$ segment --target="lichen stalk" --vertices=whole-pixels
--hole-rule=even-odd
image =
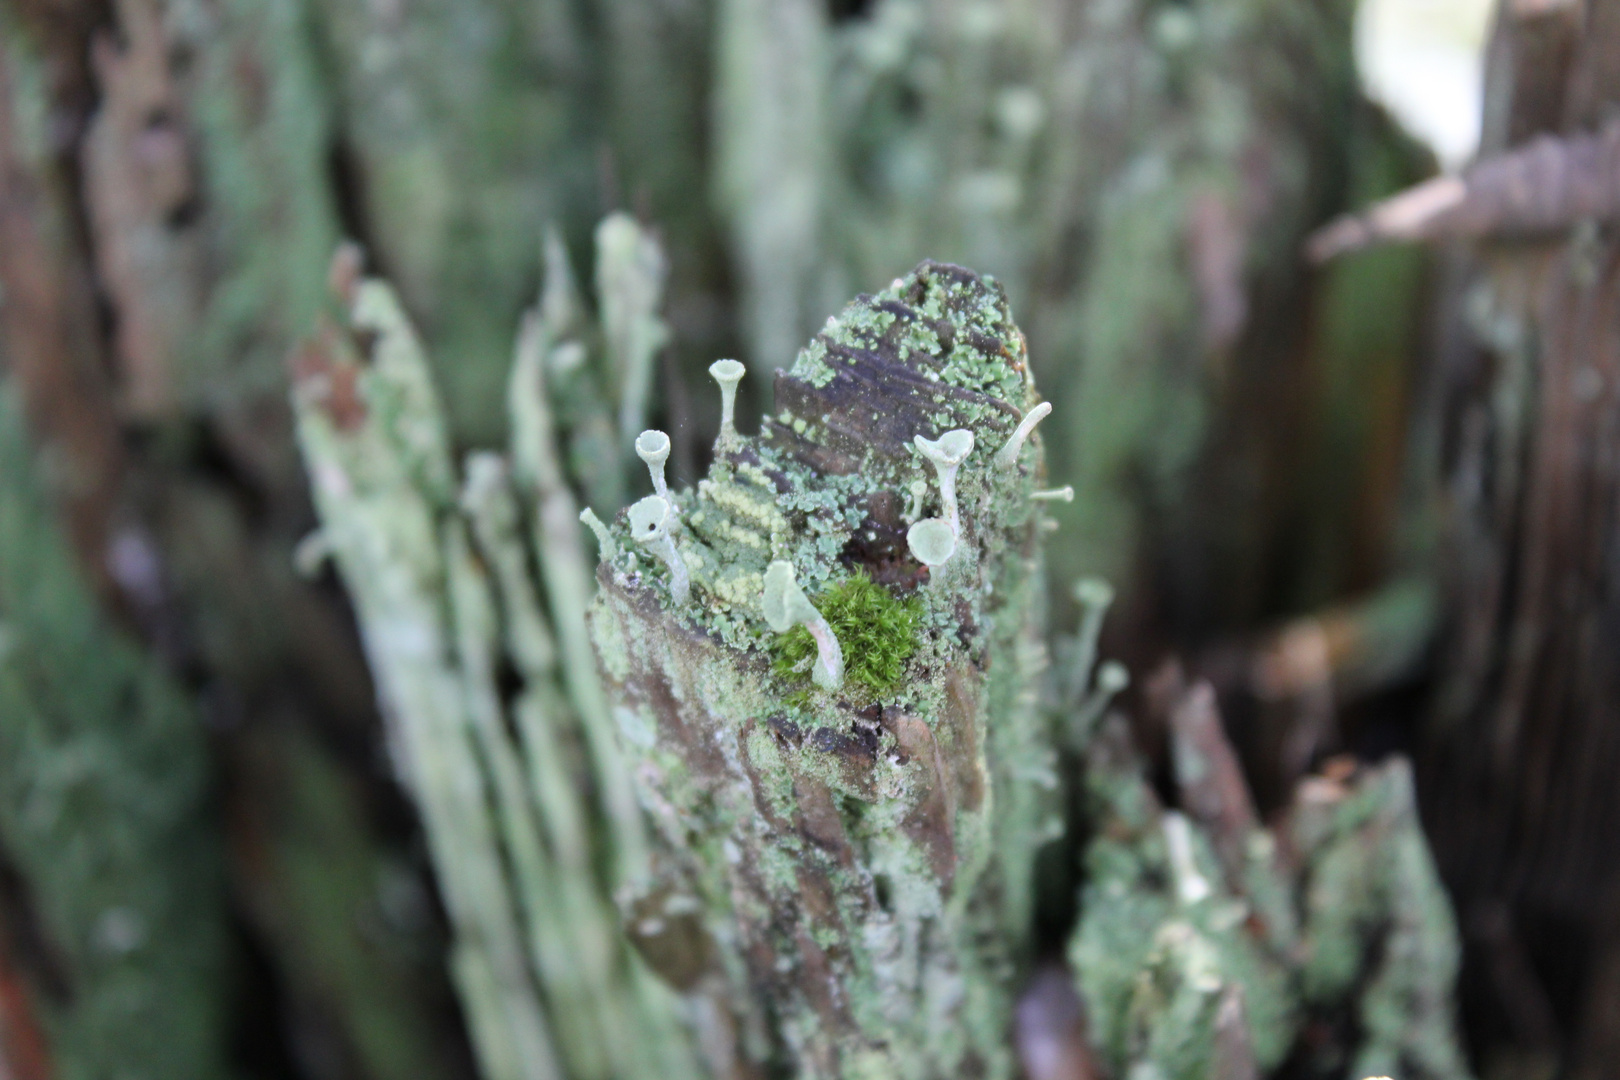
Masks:
[[[995,456],[993,462],[997,469],[1011,469],[1017,465],[1022,448],[1030,435],[1041,420],[1052,412],[1053,405],[1049,402],[1042,402],[1027,412],[1015,430]]]
[[[737,387],[746,372],[744,365],[733,359],[722,359],[709,366],[709,372],[719,385],[722,397],[722,409],[719,434],[714,445],[719,453],[734,448],[737,443],[737,434],[734,421],[735,402]]]
[[[690,580],[684,560],[675,545],[671,532],[674,517],[672,502],[653,494],[631,506],[629,513],[632,539],[652,551],[669,572],[669,590],[676,605],[684,605],[690,597]]]
[[[550,279],[539,311],[525,315],[516,344],[508,391],[513,476],[532,501],[533,536],[564,663],[562,679],[569,700],[581,722],[611,827],[616,885],[631,882],[645,873],[649,857],[645,827],[633,786],[618,748],[606,697],[594,670],[586,628],[589,564],[581,544],[577,503],[561,467],[562,456],[550,402],[546,360],[562,343],[561,329],[551,321],[564,304],[547,305],[544,298],[551,290]]]
[[[619,437],[627,442],[644,424],[653,381],[654,360],[670,334],[659,314],[668,269],[667,260],[656,238],[627,213],[614,213],[603,219],[596,231],[596,279],[603,331],[619,389]]]
[[[824,690],[837,690],[842,686],[844,677],[844,661],[839,641],[827,620],[808,600],[796,582],[792,564],[784,561],[774,561],[766,571],[762,607],[766,620],[777,633],[786,633],[795,626],[803,626],[816,643],[818,655],[813,671],[813,681]]]
[[[956,491],[957,471],[974,446],[974,433],[965,429],[956,429],[947,432],[937,440],[929,440],[920,435],[915,437],[914,442],[918,450],[934,465],[937,475],[943,512],[953,535],[960,540],[961,534],[961,523]]]
[[[1072,710],[1069,725],[1069,743],[1078,753],[1083,751],[1097,725],[1117,695],[1130,684],[1128,669],[1117,661],[1109,660],[1097,666],[1094,688],[1080,698]]]
[[[1114,590],[1107,582],[1097,578],[1085,578],[1076,583],[1073,591],[1081,610],[1080,622],[1063,692],[1064,703],[1071,709],[1080,703],[1090,685],[1096,660],[1098,642],[1106,613],[1114,598]]]

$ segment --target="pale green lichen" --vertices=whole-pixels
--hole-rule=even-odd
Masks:
[[[1116,749],[1127,741],[1121,730],[1110,734],[1112,746],[1093,758],[1087,785],[1099,833],[1086,852],[1081,924],[1070,946],[1070,957],[1084,995],[1093,1039],[1111,1068],[1121,1076],[1150,1066],[1166,1080],[1203,1080],[1212,1061],[1217,1007],[1224,987],[1242,987],[1251,1044],[1263,1070],[1275,1066],[1287,1052],[1300,1019],[1287,968],[1249,931],[1247,903],[1225,883],[1221,867],[1204,836],[1179,815],[1164,812],[1133,759]]]
[[[608,709],[584,634],[587,582],[577,508],[561,471],[543,378],[556,335],[543,317],[525,318],[512,379],[513,457],[474,453],[458,486],[426,360],[396,300],[381,282],[361,281],[344,325],[331,327],[302,352],[293,390],[300,437],[322,526],[354,603],[402,780],[419,808],[445,902],[453,973],[481,1073],[503,1080],[649,1075],[691,1078],[697,1073],[673,1000],[630,955],[609,896],[644,879],[649,861],[644,821],[615,734],[632,746],[647,728],[640,708]],[[629,671],[634,645],[600,624],[595,641],[604,671]],[[667,541],[671,515],[667,503],[641,512]],[[643,559],[608,542],[609,555],[637,568]],[[358,408],[334,391],[354,385]],[[522,504],[533,507],[533,530],[523,527]],[[613,1037],[626,1029],[647,1033],[642,1041]]]
[[[671,450],[671,443],[667,433],[655,430],[644,430],[636,438],[633,445],[638,457],[646,464],[655,494],[669,501],[669,491],[665,477],[665,466]]]
[[[1021,451],[1025,442],[1036,426],[1043,418],[1051,413],[1053,407],[1050,402],[1042,402],[1027,412],[1014,432],[993,459],[996,466],[1004,469],[1016,466]]]
[[[711,364],[708,370],[720,387],[722,396],[722,409],[719,434],[715,444],[718,450],[730,449],[738,439],[734,423],[735,398],[738,385],[746,373],[745,367],[736,360],[724,359]]]
[[[906,539],[908,548],[918,561],[932,569],[936,569],[944,565],[955,551],[957,544],[956,533],[945,519],[928,518],[915,522],[908,530]]]

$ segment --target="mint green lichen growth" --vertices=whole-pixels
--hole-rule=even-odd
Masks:
[[[1153,1075],[1168,1080],[1199,1080],[1222,1073],[1214,1069],[1222,999],[1231,991],[1244,1003],[1241,1036],[1264,1071],[1276,1066],[1287,1053],[1299,1024],[1299,1008],[1282,955],[1290,943],[1254,931],[1253,906],[1243,890],[1228,882],[1207,837],[1178,813],[1164,810],[1142,771],[1121,724],[1108,724],[1092,743],[1086,789],[1098,835],[1086,852],[1081,922],[1070,944],[1070,958],[1086,1003],[1092,1039],[1115,1076]]]
[[[917,632],[924,612],[919,598],[897,599],[887,589],[874,583],[866,573],[858,570],[816,596],[813,601],[834,632],[844,651],[846,687],[863,701],[875,700],[895,689],[917,647]],[[801,625],[778,637],[771,647],[773,669],[781,679],[796,684],[806,680],[817,655],[817,646],[808,630]]]
[[[970,447],[1003,447],[1038,400],[1025,348],[999,286],[958,267],[927,262],[881,293],[857,299],[819,333],[774,385],[776,411],[751,438],[723,431],[710,472],[691,490],[670,490],[675,543],[691,580],[687,602],[675,601],[666,568],[632,543],[626,514],[610,525],[617,551],[601,561],[592,630],[623,734],[668,852],[669,878],[648,895],[695,895],[712,961],[705,975],[671,974],[676,983],[723,987],[748,1060],[807,1079],[1012,1077],[1011,1005],[1028,932],[1033,855],[1056,826],[1052,741],[1032,694],[1046,656],[1040,642],[1041,445],[1035,439],[1009,467]],[[917,558],[907,537],[922,514],[953,538],[948,567]],[[643,942],[648,959],[674,948]]]

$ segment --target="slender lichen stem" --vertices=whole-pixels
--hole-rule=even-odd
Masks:
[[[843,684],[844,662],[840,643],[827,621],[810,602],[797,583],[792,564],[784,561],[774,561],[768,568],[764,580],[763,609],[767,622],[779,633],[784,633],[798,625],[803,625],[817,644],[818,658],[813,671],[813,681],[824,689],[837,689]]]
[[[1043,418],[1051,413],[1053,407],[1050,402],[1042,402],[1029,410],[1013,433],[994,457],[993,462],[997,469],[1009,469],[1017,464],[1023,445],[1036,426]]]
[[[959,467],[973,448],[975,438],[970,430],[954,429],[945,433],[937,440],[929,440],[920,435],[915,437],[914,443],[918,450],[932,462],[936,471],[941,494],[942,507],[953,536],[959,539],[962,533],[956,491],[956,480]]]
[[[1109,660],[1099,665],[1096,676],[1096,686],[1090,693],[1083,696],[1073,710],[1069,726],[1070,745],[1078,751],[1083,751],[1101,719],[1117,695],[1127,687],[1130,681],[1128,669],[1118,661]]]
[[[1085,578],[1075,585],[1074,594],[1082,609],[1074,652],[1069,664],[1064,689],[1064,700],[1070,709],[1078,705],[1089,687],[1097,652],[1097,645],[1104,619],[1114,597],[1114,590],[1107,582],[1097,578]]]
[[[1176,811],[1166,811],[1161,822],[1171,865],[1174,874],[1177,897],[1183,905],[1196,904],[1210,897],[1212,890],[1209,881],[1199,871],[1194,860],[1189,822],[1184,815]]]
[[[618,557],[618,546],[606,526],[591,508],[587,507],[580,512],[580,521],[592,530],[598,542],[600,560],[611,562],[616,561]]]

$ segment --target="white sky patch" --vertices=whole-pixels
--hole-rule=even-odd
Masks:
[[[1493,5],[1492,0],[1360,0],[1355,31],[1356,58],[1364,86],[1371,97],[1385,105],[1407,129],[1433,147],[1444,168],[1452,172],[1468,161],[1478,146],[1483,87],[1483,56]]]

